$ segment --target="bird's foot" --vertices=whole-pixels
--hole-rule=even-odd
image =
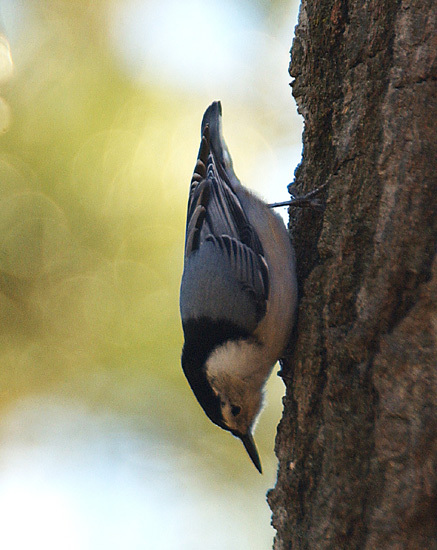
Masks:
[[[316,189],[302,196],[297,196],[290,192],[291,200],[275,203],[267,205],[271,208],[286,206],[301,207],[307,207],[319,210],[323,210],[323,203],[315,197],[321,193],[327,186],[327,183],[324,183],[323,185]]]

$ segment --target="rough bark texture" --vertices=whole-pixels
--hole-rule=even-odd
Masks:
[[[268,494],[276,530],[275,549],[437,549],[437,497],[436,474],[437,434],[437,362],[436,155],[436,8],[434,0],[303,0],[292,50],[290,73],[294,78],[293,93],[305,122],[303,160],[296,174],[297,189],[308,191],[328,181],[325,212],[304,211],[292,213],[291,229],[297,253],[301,296],[297,329],[290,356],[282,368],[287,389],[276,445],[279,467],[277,486]]]

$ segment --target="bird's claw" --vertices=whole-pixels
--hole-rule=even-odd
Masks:
[[[326,182],[321,186],[310,192],[301,196],[297,196],[291,192],[290,194],[292,198],[290,200],[277,203],[273,203],[268,205],[270,208],[274,208],[284,206],[303,207],[307,207],[312,208],[318,210],[323,210],[323,203],[318,199],[314,198],[319,194],[326,188],[328,183]],[[293,185],[294,184],[289,184],[288,189]]]

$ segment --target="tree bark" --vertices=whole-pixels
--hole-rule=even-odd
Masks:
[[[292,213],[290,227],[297,255],[300,296],[297,329],[282,369],[286,390],[283,417],[277,431],[276,450],[279,462],[277,485],[268,495],[276,531],[275,550],[296,549],[437,549],[437,413],[437,365],[436,156],[436,12],[433,0],[302,0],[290,67],[294,97],[305,122],[303,160],[296,173],[296,188],[304,192],[329,182],[323,198],[327,206],[323,213],[305,209]]]

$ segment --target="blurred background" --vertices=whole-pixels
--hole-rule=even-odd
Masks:
[[[198,149],[202,114],[212,100],[222,100],[225,134],[239,179],[270,201],[284,200],[301,152],[301,122],[292,99],[287,69],[298,4],[291,0],[45,0],[0,0],[0,545],[1,549],[90,550],[106,549],[259,550],[271,547],[273,535],[265,493],[275,482],[274,438],[281,413],[282,382],[274,373],[267,389],[267,405],[255,433],[265,474],[258,475],[240,442],[210,423],[193,396],[180,367],[182,336],[178,308],[187,192]]]

